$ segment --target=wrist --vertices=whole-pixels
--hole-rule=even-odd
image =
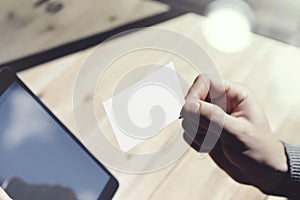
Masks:
[[[275,166],[275,169],[277,173],[282,175],[283,173],[284,175],[288,173],[289,169],[288,162],[288,156],[287,156],[284,143],[280,141],[278,141],[278,143],[279,155],[277,155],[279,159],[278,162],[277,166]]]
[[[300,195],[299,193],[300,183],[300,163],[299,159],[300,151],[300,147],[287,144],[282,142],[284,148],[287,161],[288,170],[285,172],[283,171],[278,174],[281,180],[279,185],[278,185],[273,189],[269,191],[265,192],[266,193],[272,195],[283,196],[288,198],[299,199]]]
[[[265,193],[271,195],[279,195],[280,190],[279,189],[283,187],[288,181],[289,175],[289,170],[288,159],[286,154],[285,147],[283,143],[279,141],[277,142],[276,140],[276,148],[272,150],[274,150],[274,154],[269,156],[273,156],[272,162],[269,175],[269,184],[265,185],[264,188],[259,188]]]

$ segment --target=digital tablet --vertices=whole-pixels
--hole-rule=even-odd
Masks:
[[[118,187],[118,182],[89,152],[73,135],[25,85],[11,69],[5,68],[0,71],[0,183],[5,191],[15,200],[21,199],[40,200],[107,200],[112,198]]]

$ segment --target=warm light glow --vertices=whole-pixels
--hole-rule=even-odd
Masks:
[[[219,50],[223,52],[230,53],[234,53],[243,50],[249,46],[251,39],[251,24],[248,18],[244,14],[237,9],[233,7],[221,7],[210,11],[207,16],[206,20],[203,27],[203,32],[204,36],[210,45]]]

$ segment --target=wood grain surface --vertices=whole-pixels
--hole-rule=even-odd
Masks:
[[[82,1],[78,0],[49,0],[38,6],[35,5],[40,0],[24,0],[20,1],[12,0],[1,0],[0,5],[0,63],[4,63],[18,58],[26,56],[77,40],[118,27],[122,25],[161,13],[165,12],[170,8],[166,5],[155,1],[139,0],[128,0],[124,1],[114,0],[86,0]],[[62,7],[55,13],[49,11],[49,6],[61,3]]]
[[[300,68],[300,50],[295,47],[253,34],[251,45],[244,51],[233,54],[225,54],[214,49],[204,39],[201,32],[204,17],[194,14],[188,14],[163,23],[156,26],[174,30],[186,35],[202,46],[215,63],[222,77],[244,83],[253,90],[264,109],[274,132],[279,138],[291,143],[300,143],[300,139],[298,131],[300,127],[298,120],[300,116],[300,107],[298,106],[300,98],[300,87],[298,83]],[[129,174],[109,169],[117,178],[120,183],[120,187],[114,199],[126,200],[145,199],[151,199],[158,200],[162,199],[215,200],[238,200],[242,199],[253,200],[274,200],[283,198],[267,196],[263,194],[258,190],[250,186],[241,185],[235,182],[216,166],[209,157],[202,160],[198,159],[196,151],[188,150],[181,158],[171,165],[156,172],[144,174]],[[76,76],[84,59],[88,56],[92,49],[89,49],[36,67],[18,74],[21,78],[42,100],[74,133],[78,138],[83,137],[76,131],[73,117],[72,96]],[[186,63],[169,55],[162,55],[157,52],[144,51],[139,56],[141,61],[156,56],[158,61],[166,63],[171,59],[175,59],[175,66],[186,67]],[[97,158],[101,154],[96,143],[91,143],[87,146]],[[107,122],[103,113],[99,112],[99,117],[108,131],[111,127]],[[92,97],[88,95],[83,97],[81,102],[77,106],[82,106],[91,101]],[[110,96],[110,92],[101,90],[97,97],[102,98]],[[125,66],[129,66],[130,59],[121,60]],[[194,74],[190,74],[189,82],[193,82]],[[111,75],[112,81],[119,71],[115,70],[115,75]],[[118,39],[126,40],[126,36]],[[92,74],[86,74],[87,79]],[[86,122],[90,119],[87,115]],[[135,64],[139,62],[134,60]]]

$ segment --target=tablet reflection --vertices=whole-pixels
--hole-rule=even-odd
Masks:
[[[77,200],[75,193],[69,188],[63,187],[58,185],[36,184],[29,184],[18,178],[12,178],[4,181],[3,186],[3,187],[7,193],[12,199],[17,200],[55,200]]]

